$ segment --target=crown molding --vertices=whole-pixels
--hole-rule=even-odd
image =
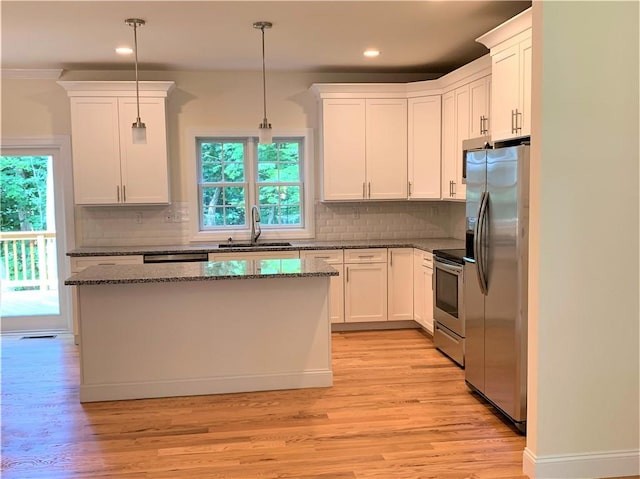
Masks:
[[[135,81],[58,81],[57,83],[65,89],[69,97],[76,96],[136,96]],[[175,87],[175,82],[171,81],[139,81],[139,96],[144,97],[162,96],[166,97],[171,90]]]
[[[2,79],[15,79],[38,80],[58,80],[60,77],[63,71],[62,69],[1,69],[0,71]]]
[[[514,17],[481,36],[476,39],[476,42],[480,43],[486,46],[487,48],[492,49],[497,45],[532,27],[532,6]]]

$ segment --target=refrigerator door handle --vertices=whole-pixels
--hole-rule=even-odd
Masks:
[[[480,206],[476,227],[477,233],[475,236],[475,243],[474,247],[476,248],[475,255],[477,263],[477,274],[480,287],[482,294],[486,296],[488,292],[487,286],[486,269],[486,264],[484,254],[484,241],[486,221],[489,196],[489,192],[483,192],[481,197]]]
[[[482,192],[480,198],[480,205],[478,211],[476,222],[474,226],[473,247],[473,255],[476,261],[476,273],[479,286],[482,293],[484,294],[481,277],[480,268],[481,263],[480,252],[480,244],[481,222],[482,216],[481,216],[484,199],[485,192]]]

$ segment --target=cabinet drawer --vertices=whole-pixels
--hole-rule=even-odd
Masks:
[[[449,332],[436,323],[435,322],[434,335],[434,343],[437,349],[438,349],[448,356],[458,364],[464,367],[464,341],[462,338],[454,337],[451,332]]]
[[[339,249],[335,250],[320,250],[304,251],[300,251],[300,258],[305,259],[317,259],[322,260],[329,264],[339,264],[343,263],[344,256],[343,254],[343,250]]]
[[[425,266],[431,268],[433,267],[433,254],[429,252],[422,252],[422,266]]]
[[[349,249],[344,251],[344,263],[368,263],[387,262],[387,248],[370,248],[368,249]]]
[[[79,272],[90,266],[99,265],[111,265],[134,264],[143,264],[143,257],[140,255],[130,255],[126,256],[102,256],[80,257],[71,257],[71,271],[75,273]]]

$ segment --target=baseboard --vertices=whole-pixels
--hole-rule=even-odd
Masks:
[[[221,377],[145,382],[86,385],[80,385],[80,402],[86,402],[184,396],[231,393],[321,387],[330,387],[333,383],[332,370],[319,370],[296,373],[285,373],[250,376]]]
[[[421,329],[421,326],[416,322],[412,320],[400,320],[396,321],[386,321],[364,322],[340,323],[332,323],[331,328],[332,332],[366,331],[377,330],[409,329]]]
[[[601,452],[571,455],[560,455],[537,457],[526,447],[523,454],[523,471],[531,479],[583,479],[617,477],[634,476],[640,475],[640,450]]]

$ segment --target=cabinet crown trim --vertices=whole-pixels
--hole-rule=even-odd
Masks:
[[[487,54],[451,72],[436,79],[405,83],[329,83],[325,84],[317,83],[313,84],[310,89],[318,99],[345,98],[410,98],[422,96],[436,95],[491,74],[491,56]]]
[[[480,43],[491,49],[503,42],[532,27],[532,6],[519,14],[488,32],[477,38],[476,42]]]
[[[328,84],[313,84],[310,88],[316,95],[319,99],[336,98],[406,98],[406,83],[330,83]]]
[[[109,96],[112,94],[119,96],[135,96],[136,92],[135,85],[135,81],[58,81],[57,83],[67,91],[68,96]],[[166,97],[171,90],[175,87],[175,82],[171,81],[140,81],[139,86],[140,96]]]

